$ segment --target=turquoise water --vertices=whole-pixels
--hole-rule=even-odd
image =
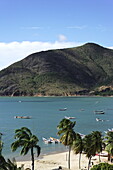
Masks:
[[[10,157],[8,158],[14,157],[18,160],[20,159],[19,154],[19,150],[15,153],[11,153],[10,146],[11,144],[14,140],[14,132],[15,130],[24,126],[30,128],[33,134],[35,134],[39,139],[39,143],[38,143],[41,147],[41,153],[44,154],[53,153],[57,151],[64,151],[66,148],[61,144],[44,144],[42,140],[42,137],[48,138],[51,136],[57,138],[58,138],[57,133],[57,126],[62,119],[66,116],[71,116],[76,117],[76,122],[75,131],[80,133],[87,134],[91,132],[92,131],[96,131],[96,130],[100,131],[104,133],[108,128],[113,128],[113,98],[111,97],[0,97],[0,132],[3,133],[2,138],[3,143],[4,141],[4,146],[3,153],[6,157]],[[14,119],[14,116],[32,116],[32,119]],[[105,115],[96,115],[94,114],[94,110],[101,110],[105,111]],[[94,119],[99,118],[106,120],[102,122],[98,122]],[[65,111],[59,111],[60,108],[67,108],[67,110]],[[29,157],[25,156],[27,157],[22,158],[21,156],[21,159],[26,159]]]

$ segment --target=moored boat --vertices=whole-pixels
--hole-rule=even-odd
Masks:
[[[31,119],[31,116],[14,116],[14,118],[25,119]]]
[[[53,142],[49,139],[45,139],[47,138],[42,137],[43,142],[47,144],[49,144]]]
[[[105,114],[105,112],[101,110],[98,110],[93,112],[96,114]]]
[[[42,139],[45,144],[55,143],[56,144],[60,143],[60,140],[55,138],[51,137],[47,139],[43,137]]]
[[[66,108],[63,108],[59,109],[59,111],[66,111],[68,109]]]
[[[75,117],[69,117],[65,116],[65,119],[75,119]]]
[[[96,121],[105,121],[99,118],[96,118]]]
[[[51,141],[54,143],[60,143],[60,140],[52,137],[50,137]]]

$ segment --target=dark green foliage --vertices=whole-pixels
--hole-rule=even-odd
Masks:
[[[76,123],[75,121],[73,122],[69,120],[64,118],[65,119],[62,119],[57,127],[58,129],[59,130],[57,134],[60,136],[61,134],[62,136],[61,135],[60,140],[64,145],[69,147],[69,151],[68,162],[68,167],[70,170],[70,153],[73,142],[76,138],[76,133],[74,131],[74,127]]]
[[[24,96],[47,95],[65,96],[72,95],[86,95],[90,94],[99,95],[113,95],[113,90],[111,87],[109,90],[101,91],[98,90],[98,87],[103,86],[103,85],[113,87],[113,81],[112,79],[113,75],[113,50],[102,47],[96,44],[88,43],[80,47],[57,50],[52,50],[35,53],[30,55],[24,59],[18,62],[13,64],[0,72],[0,95],[13,96]],[[94,91],[91,94],[90,91]]]
[[[34,170],[34,147],[37,151],[37,158],[40,154],[41,148],[40,148],[38,144],[37,146],[38,141],[39,141],[37,137],[31,133],[30,129],[26,128],[27,127],[23,127],[20,129],[16,129],[15,132],[15,137],[16,141],[11,144],[11,148],[13,152],[17,150],[20,146],[22,148],[20,154],[22,155],[26,155],[30,150],[31,152],[32,168],[32,170]]]
[[[97,165],[95,165],[90,169],[93,170],[113,170],[113,165],[111,165],[107,163],[101,163]]]

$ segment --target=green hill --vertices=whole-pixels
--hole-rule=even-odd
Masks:
[[[35,53],[28,56],[22,60],[13,64],[0,72],[0,96],[25,96],[50,95],[63,96],[87,94],[93,94],[112,95],[113,93],[112,89],[113,85],[113,50],[105,48],[96,44],[92,43],[87,43],[85,45],[73,48],[62,49],[45,51]]]

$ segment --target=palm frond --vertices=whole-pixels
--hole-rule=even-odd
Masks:
[[[21,142],[22,141],[18,140],[16,141],[11,144],[11,148],[13,152],[17,150],[17,148],[21,146]]]
[[[21,130],[27,132],[29,136],[32,136],[32,134],[30,130],[31,129],[29,129],[26,127],[22,127]]]
[[[29,151],[30,148],[27,146],[23,146],[21,151],[20,154],[22,155],[26,155]]]
[[[35,147],[37,150],[37,157],[40,155],[41,151],[41,147],[38,146],[40,145],[36,145]]]

